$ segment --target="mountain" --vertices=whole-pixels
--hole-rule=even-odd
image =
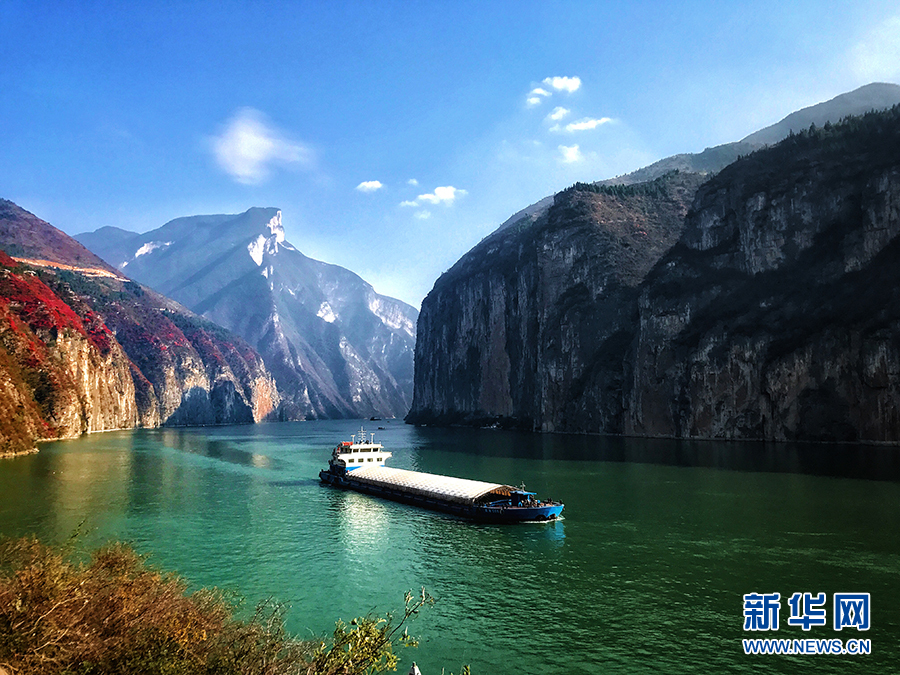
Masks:
[[[549,431],[592,432],[674,437],[900,442],[900,307],[891,294],[900,281],[895,263],[900,250],[900,107],[797,132],[776,145],[755,150],[712,175],[674,171],[652,181],[627,185],[579,184],[556,195],[548,209],[528,211],[486,238],[440,278],[422,305],[417,337],[415,396],[408,420],[413,423],[498,425]]]
[[[18,452],[32,448],[35,440],[72,437],[87,432],[142,426],[247,423],[271,418],[280,402],[272,376],[267,372],[259,355],[238,337],[186,310],[176,303],[128,279],[65,234],[11,202],[0,199],[0,249],[14,251],[16,257],[0,256],[0,452]]]
[[[77,313],[57,296],[33,271],[0,251],[0,455],[30,451],[38,439],[69,437],[93,431],[137,426],[140,417],[128,358],[99,317],[89,312]]]
[[[657,264],[642,288],[631,356],[631,376],[625,387],[625,433],[658,436],[827,441],[900,442],[900,306],[895,291],[900,284],[900,105],[887,112],[857,118],[838,126],[802,133],[732,164],[700,188],[680,241]]]
[[[621,371],[622,352],[627,348],[639,285],[654,264],[679,239],[689,205],[704,178],[698,174],[674,172],[645,185],[611,187],[581,184],[556,195],[550,208],[539,217],[527,216],[486,238],[439,279],[423,303],[418,326],[414,403],[406,421],[419,424],[491,424],[548,431],[612,429],[622,425],[621,389],[624,373],[599,367],[616,359]]]
[[[153,231],[138,234],[107,228],[77,236],[81,241],[135,279],[176,300],[193,311],[239,334],[259,351],[276,380],[283,399],[281,414],[287,419],[406,415],[411,401],[416,310],[403,302],[377,294],[369,284],[349,270],[308,258],[286,240],[278,208],[252,208],[242,214],[197,216],[176,219]]]

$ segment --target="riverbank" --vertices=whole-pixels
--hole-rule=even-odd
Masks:
[[[130,546],[114,543],[91,552],[88,562],[80,562],[71,545],[53,549],[29,537],[0,541],[0,672],[10,675],[39,672],[45,675],[130,673],[279,675],[283,674],[366,673],[395,669],[398,660],[392,649],[417,644],[401,627],[431,599],[424,591],[418,600],[407,594],[405,614],[399,622],[373,617],[354,619],[349,626],[339,621],[330,640],[299,640],[286,633],[283,620],[284,606],[273,601],[261,602],[248,620],[234,619],[236,605],[217,589],[203,589],[187,593],[188,584],[177,575],[152,568]]]

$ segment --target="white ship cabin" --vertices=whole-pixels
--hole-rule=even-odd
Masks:
[[[332,464],[345,467],[348,471],[364,467],[384,466],[386,459],[391,457],[392,453],[385,451],[382,445],[374,441],[374,434],[367,434],[365,430],[361,428],[358,434],[351,435],[351,441],[344,441],[334,448],[332,459]]]

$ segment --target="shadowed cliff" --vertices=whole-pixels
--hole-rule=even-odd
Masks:
[[[526,213],[480,243],[439,280],[423,304],[417,341],[415,402],[408,420],[415,423],[499,425],[550,431],[575,431],[675,437],[900,442],[900,308],[892,291],[900,285],[900,240],[900,107],[809,129],[735,161],[712,178],[683,173],[629,186],[577,185],[557,195],[548,211]]]

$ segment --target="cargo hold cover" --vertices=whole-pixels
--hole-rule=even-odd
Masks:
[[[480,501],[492,501],[491,497],[500,498],[508,497],[516,488],[505,485],[380,466],[352,470],[348,474],[347,479],[363,483],[402,491],[407,493],[460,504],[474,504]]]

